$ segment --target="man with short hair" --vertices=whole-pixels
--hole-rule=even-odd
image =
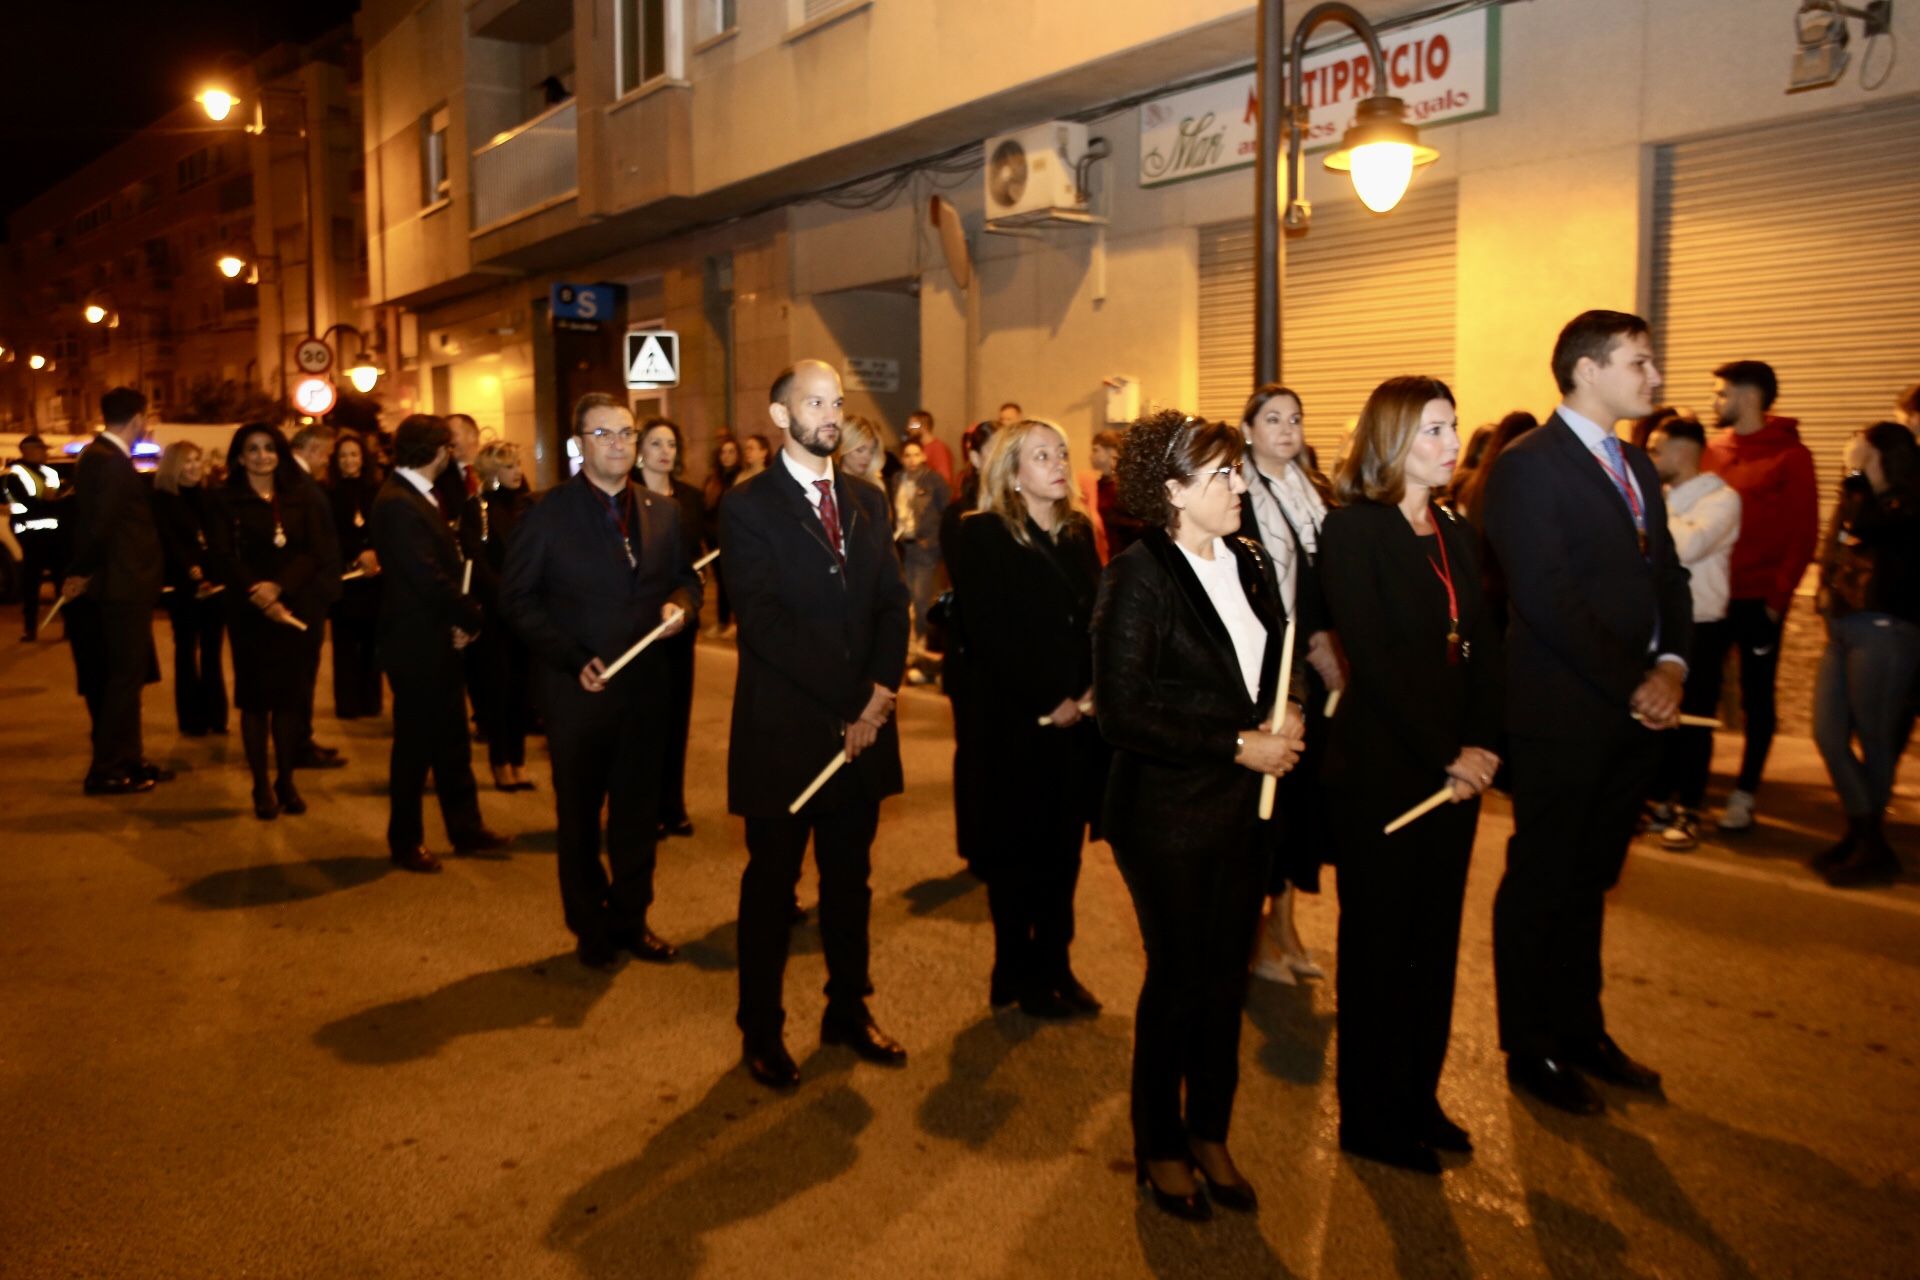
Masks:
[[[0,491],[8,501],[10,526],[21,548],[18,582],[23,614],[22,642],[34,641],[38,634],[42,583],[51,578],[57,595],[63,578],[61,514],[70,491],[62,489],[59,473],[47,463],[47,449],[39,434],[30,434],[20,441],[20,458],[0,475]]]
[[[916,410],[909,416],[907,426],[907,442],[918,442],[924,453],[926,465],[939,475],[950,491],[954,487],[953,456],[948,446],[935,436],[935,420],[930,411],[922,408]]]
[[[564,917],[584,966],[611,969],[620,948],[656,964],[672,960],[677,951],[649,927],[672,684],[669,645],[655,643],[610,677],[607,668],[656,627],[664,640],[696,625],[701,592],[674,501],[631,481],[639,441],[630,409],[615,396],[595,392],[580,398],[571,417],[582,464],[578,477],[551,490],[523,516],[511,540],[501,584],[500,609],[538,661],[536,684],[550,748],[558,834],[557,861]],[[601,810],[606,812],[606,867],[601,864]]]
[[[879,1030],[869,1010],[870,857],[881,799],[903,790],[898,738],[891,716],[905,665],[909,628],[908,594],[891,541],[885,494],[835,473],[832,459],[839,443],[844,400],[840,379],[831,364],[806,359],[780,373],[770,390],[769,416],[780,432],[781,448],[760,474],[734,485],[720,505],[720,542],[738,622],[739,656],[728,766],[729,811],[745,817],[748,863],[742,878],[738,923],[739,1001],[737,1017],[748,1073],[771,1088],[798,1084],[800,1073],[784,1044],[782,991],[797,880],[810,838],[820,881],[819,920],[828,972],[822,1042],[851,1046],[862,1058],[889,1066],[905,1063],[906,1050]],[[838,752],[848,763],[794,815],[788,808]]]
[[[299,733],[300,746],[294,764],[299,768],[326,769],[345,767],[346,760],[336,748],[320,745],[313,738],[314,700],[325,629],[317,627],[304,637],[309,668],[303,680],[306,696]],[[332,513],[332,501],[318,482],[325,473],[333,448],[334,432],[330,426],[318,422],[301,427],[290,440],[290,450],[301,473],[301,481],[318,511]],[[314,526],[315,542],[317,599],[329,609],[344,593],[344,566],[336,529],[330,516]]]
[[[458,655],[479,632],[479,606],[461,591],[461,556],[433,490],[451,455],[451,433],[442,418],[414,414],[401,423],[394,437],[394,469],[376,499],[370,522],[371,541],[382,568],[383,593],[378,623],[378,652],[393,692],[393,740],[390,765],[390,815],[387,838],[391,860],[405,870],[428,873],[440,871],[440,861],[424,848],[423,795],[426,776],[431,768],[441,811],[455,854],[474,854],[502,848],[507,841],[485,828],[478,805]]]
[[[1661,382],[1646,321],[1627,313],[1589,310],[1568,323],[1556,341],[1550,366],[1564,398],[1553,418],[1506,448],[1490,476],[1485,532],[1507,577],[1510,600],[1506,703],[1515,827],[1493,913],[1499,1033],[1511,1087],[1566,1111],[1593,1115],[1606,1105],[1585,1074],[1631,1089],[1658,1091],[1660,1074],[1631,1059],[1609,1036],[1601,1003],[1605,895],[1618,879],[1660,751],[1654,731],[1675,724],[1687,670],[1692,615],[1685,570],[1676,558],[1657,474],[1644,453],[1618,439],[1616,423],[1650,413]]]
[[[1813,457],[1797,434],[1797,420],[1770,413],[1779,391],[1774,369],[1761,361],[1739,360],[1715,369],[1714,413],[1720,427],[1703,454],[1702,469],[1717,474],[1741,496],[1742,528],[1732,554],[1725,646],[1738,646],[1744,743],[1739,776],[1717,823],[1722,830],[1745,831],[1753,825],[1755,799],[1776,727],[1775,687],[1783,623],[1795,592],[1813,556],[1818,536],[1818,491]],[[1725,647],[1713,661],[1724,662]]]
[[[152,614],[162,587],[163,557],[146,485],[133,466],[132,449],[146,434],[146,398],[136,390],[119,386],[100,399],[104,425],[80,456],[74,480],[73,551],[61,592],[68,616],[67,632],[92,724],[92,758],[83,789],[90,795],[122,795],[146,791],[173,776],[144,758],[140,699],[144,684],[159,679],[152,637]]]
[[[999,427],[1004,428],[1014,426],[1026,418],[1022,406],[1017,402],[1008,401],[1002,404],[998,411],[997,419]]]
[[[1649,436],[1648,451],[1665,489],[1669,528],[1677,557],[1688,572],[1694,629],[1681,712],[1711,718],[1716,717],[1722,682],[1731,557],[1741,524],[1740,495],[1713,473],[1700,471],[1706,436],[1698,421],[1676,415],[1663,420]],[[1713,743],[1712,729],[1683,726],[1665,735],[1662,744],[1662,767],[1653,792],[1655,822],[1661,824],[1661,846],[1677,853],[1697,847],[1697,828],[1710,768]]]
[[[452,413],[443,417],[451,433],[451,459],[434,486],[448,523],[459,524],[469,499],[477,498],[479,491],[479,478],[474,466],[481,444],[481,436],[476,420],[466,413]]]

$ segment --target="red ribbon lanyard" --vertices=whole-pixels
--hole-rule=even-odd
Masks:
[[[1599,453],[1594,453],[1595,458],[1622,492],[1626,499],[1637,530],[1644,530],[1645,520],[1640,500],[1630,478],[1626,478],[1613,468],[1609,461]]]
[[[1455,585],[1438,513],[1430,511],[1430,519],[1434,526],[1434,536],[1440,557],[1437,562],[1429,555],[1428,563],[1442,583],[1447,594],[1449,618],[1448,645],[1448,662],[1457,664],[1462,658],[1461,639],[1459,633],[1459,612]]]

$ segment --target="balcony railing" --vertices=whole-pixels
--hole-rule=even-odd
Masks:
[[[575,100],[570,99],[498,136],[472,153],[472,226],[476,232],[559,203],[578,194],[577,110]]]

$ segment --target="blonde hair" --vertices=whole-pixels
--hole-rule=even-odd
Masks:
[[[517,444],[504,441],[491,441],[483,446],[477,454],[473,465],[483,484],[491,484],[499,472],[507,467],[520,465],[520,450]]]
[[[844,460],[849,453],[859,448],[862,443],[871,443],[873,451],[868,473],[859,478],[873,480],[884,466],[884,446],[877,425],[861,415],[845,415],[841,429],[841,442],[836,455],[836,463]]]
[[[1362,410],[1334,480],[1334,492],[1341,505],[1364,501],[1396,505],[1405,497],[1405,465],[1427,404],[1436,399],[1455,404],[1454,396],[1444,382],[1427,376],[1397,376],[1382,383],[1373,391]]]
[[[180,474],[189,459],[204,454],[200,446],[189,441],[174,441],[165,446],[154,476],[154,486],[157,491],[170,494],[178,493],[180,485]]]
[[[978,511],[996,513],[1021,545],[1032,544],[1028,529],[1029,511],[1024,498],[1015,487],[1023,450],[1029,438],[1037,431],[1049,431],[1064,448],[1070,448],[1064,431],[1052,422],[1036,419],[1026,419],[995,432],[991,438],[980,471]],[[1077,487],[1069,471],[1068,494],[1054,503],[1054,536],[1056,540],[1068,528],[1076,524],[1088,524],[1088,518],[1080,508]]]

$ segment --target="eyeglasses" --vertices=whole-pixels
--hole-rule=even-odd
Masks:
[[[612,429],[600,428],[580,432],[583,437],[599,443],[604,443],[610,440],[623,444],[632,444],[639,433],[633,428]]]

